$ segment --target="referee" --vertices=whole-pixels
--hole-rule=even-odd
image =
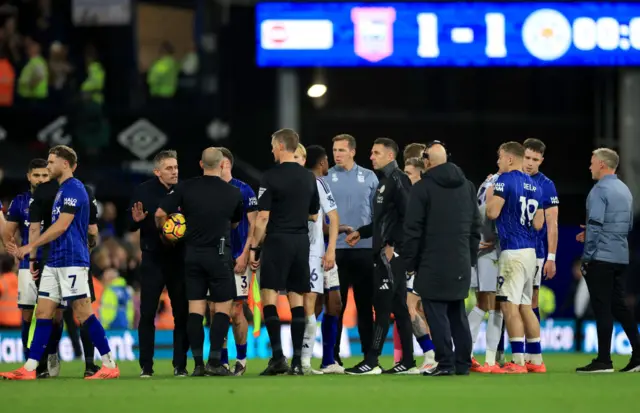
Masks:
[[[239,189],[221,179],[224,157],[221,151],[215,148],[208,148],[203,151],[200,165],[203,170],[203,176],[190,179],[181,183],[161,203],[155,215],[157,228],[162,228],[168,216],[167,211],[181,210],[187,223],[187,231],[185,235],[185,247],[186,287],[189,310],[187,329],[195,364],[192,376],[228,376],[233,374],[221,364],[221,349],[229,327],[232,302],[236,294],[235,277],[233,272],[230,239],[230,226],[236,227],[243,217],[243,207],[242,196]],[[203,327],[204,316],[207,310],[207,294],[215,312],[210,327],[211,352],[206,369],[203,360],[203,348],[204,334]]]
[[[587,197],[587,221],[586,230],[577,236],[577,240],[584,243],[582,271],[590,294],[590,300],[596,320],[598,340],[598,356],[589,364],[575,370],[579,373],[606,373],[614,371],[610,352],[614,318],[620,323],[629,340],[632,350],[631,360],[621,372],[640,372],[640,335],[632,313],[625,303],[626,270],[629,263],[628,235],[633,225],[633,200],[630,190],[615,174],[619,161],[619,155],[614,151],[605,147],[593,151],[590,169],[596,183]]]
[[[256,269],[261,254],[261,298],[264,304],[263,312],[272,350],[272,356],[267,367],[260,375],[275,375],[287,372],[292,375],[304,375],[301,360],[305,323],[305,314],[303,304],[303,294],[310,292],[310,285],[308,220],[315,221],[320,207],[316,179],[312,172],[299,165],[293,157],[299,143],[298,133],[290,129],[281,129],[273,134],[271,145],[275,160],[278,164],[263,175],[258,194],[258,214],[255,225],[254,240],[257,245],[251,246],[251,266]],[[282,351],[280,324],[276,306],[279,291],[287,291],[291,310],[291,331],[293,346],[293,357],[290,370]],[[264,237],[262,251],[258,246]]]
[[[52,216],[51,212],[60,186],[57,180],[53,179],[38,185],[33,194],[32,201],[29,207],[29,238],[28,243],[32,243],[45,231],[51,226]],[[84,353],[85,365],[84,377],[92,376],[100,370],[95,364],[94,359],[95,349],[87,327],[83,324],[80,331],[80,336]],[[88,234],[89,249],[96,247],[98,237],[97,214],[97,203],[93,191],[85,185],[90,203]],[[48,346],[55,347],[49,349],[49,374],[56,377],[59,372],[59,360],[57,360],[58,342],[63,331],[61,326],[57,336],[53,334]],[[64,310],[63,316],[66,323],[70,338],[77,341],[77,328],[71,307]],[[40,274],[49,256],[50,243],[43,247],[42,258],[40,262],[30,262],[30,268],[33,274]],[[38,365],[37,374],[40,379],[48,376],[46,366]],[[92,303],[95,302],[95,295],[93,281],[91,274],[88,280]],[[73,167],[74,172],[78,164]],[[37,255],[35,250],[32,255]]]
[[[154,158],[154,171],[155,177],[139,185],[135,190],[131,204],[130,231],[134,232],[140,229],[140,244],[142,252],[142,261],[140,266],[141,278],[141,288],[140,319],[138,328],[141,372],[139,377],[146,378],[153,376],[153,361],[155,342],[155,321],[159,300],[166,285],[171,303],[175,325],[173,335],[173,364],[175,376],[188,376],[186,369],[188,346],[187,327],[188,305],[185,290],[182,250],[181,246],[166,245],[162,240],[156,227],[153,215],[149,215],[147,211],[156,211],[161,202],[173,189],[178,180],[178,171],[177,152],[170,150],[166,150],[158,153]],[[177,210],[169,210],[169,214],[177,212]]]

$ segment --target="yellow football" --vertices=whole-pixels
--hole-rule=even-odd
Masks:
[[[186,221],[184,215],[179,213],[175,213],[170,215],[163,225],[163,233],[166,238],[171,241],[178,241],[185,235],[186,231]]]

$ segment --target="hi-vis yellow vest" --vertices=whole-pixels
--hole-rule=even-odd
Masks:
[[[81,86],[82,92],[91,94],[92,100],[99,104],[103,103],[104,99],[103,93],[105,77],[105,72],[102,66],[99,62],[93,62],[88,66],[87,77]]]
[[[20,75],[18,83],[18,95],[24,98],[45,99],[48,95],[48,69],[47,64],[44,58],[40,56],[37,56],[30,59],[26,66],[23,69]],[[34,87],[29,86],[29,82],[33,75],[33,72],[39,67],[41,67],[44,74],[43,79]]]
[[[148,71],[147,79],[150,96],[155,97],[169,98],[174,96],[177,89],[179,70],[178,64],[174,58],[169,56],[165,56],[156,61]]]

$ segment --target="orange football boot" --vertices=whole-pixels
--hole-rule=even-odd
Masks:
[[[120,372],[117,366],[113,368],[109,368],[103,365],[98,372],[91,376],[85,377],[85,380],[103,380],[116,379],[120,377]]]
[[[24,366],[18,369],[11,372],[0,373],[0,377],[1,377],[7,380],[36,380],[36,371],[27,371]]]

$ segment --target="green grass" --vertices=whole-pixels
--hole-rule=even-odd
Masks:
[[[169,361],[156,362],[156,376],[150,379],[138,379],[139,368],[136,362],[120,363],[122,378],[111,381],[85,381],[81,379],[83,364],[79,362],[63,363],[61,378],[31,382],[0,382],[0,403],[15,412],[42,410],[47,413],[68,412],[77,409],[91,413],[158,412],[188,412],[193,411],[226,412],[233,411],[321,413],[358,412],[455,412],[466,411],[474,413],[505,411],[548,413],[591,412],[637,412],[640,398],[640,374],[623,374],[577,375],[573,369],[591,361],[588,355],[545,355],[548,374],[510,375],[506,376],[473,374],[467,377],[379,376],[367,377],[333,376],[278,377],[258,377],[265,360],[249,360],[249,369],[245,377],[213,378],[173,378]],[[613,363],[618,369],[627,363],[627,357],[616,357]],[[388,368],[392,361],[386,357],[381,363]],[[18,366],[3,364],[0,368],[9,370]],[[359,361],[353,358],[345,363],[349,366]]]

